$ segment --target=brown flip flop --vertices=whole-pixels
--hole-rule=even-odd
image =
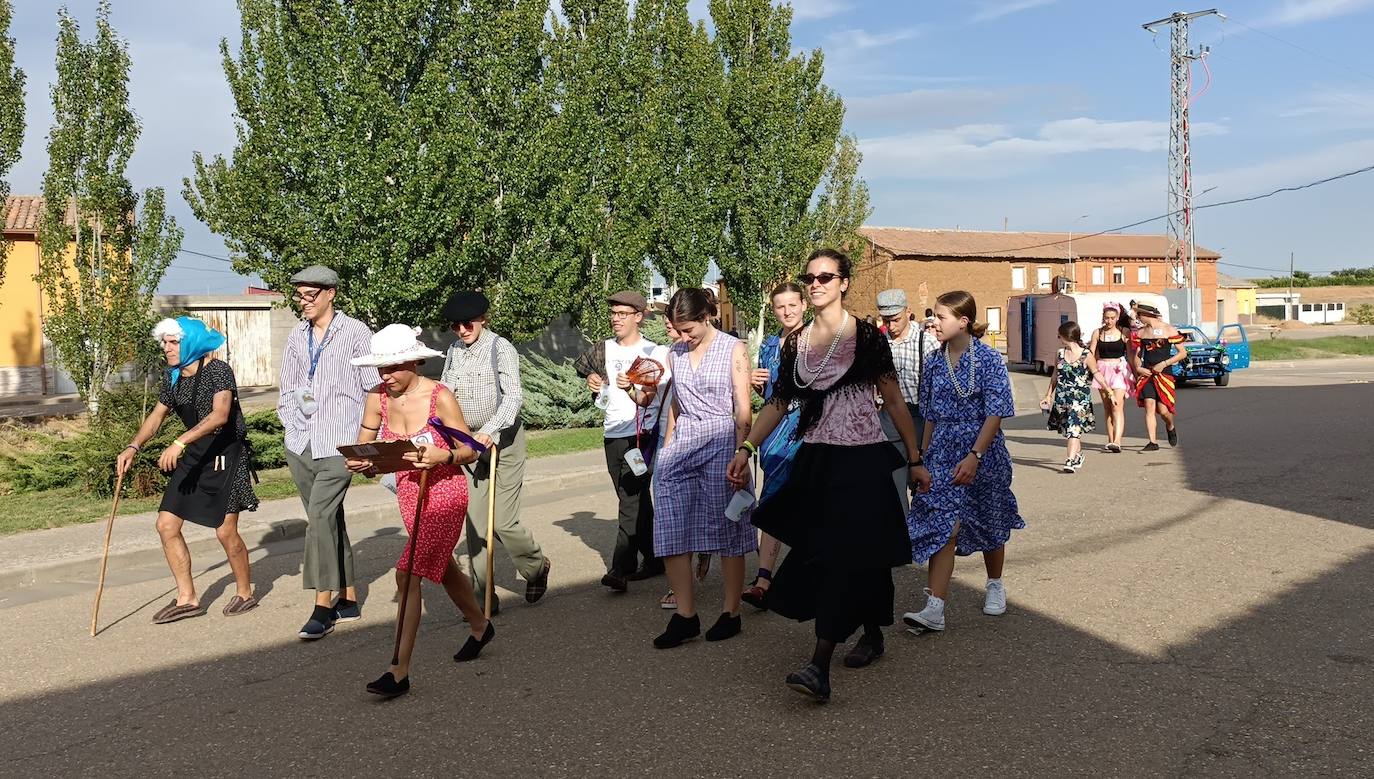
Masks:
[[[226,616],[235,616],[243,614],[258,606],[259,602],[255,596],[250,596],[246,598],[234,595],[224,608],[222,613]]]
[[[159,612],[159,616],[155,616],[154,621],[155,624],[165,624],[188,618],[200,616],[205,614],[205,610],[198,604],[177,605],[173,604],[171,608],[166,608]]]
[[[175,599],[172,599],[168,604],[161,608],[154,614],[152,618],[155,623],[159,622],[166,616],[168,612],[177,607],[177,603]]]

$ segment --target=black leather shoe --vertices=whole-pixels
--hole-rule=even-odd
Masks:
[[[366,685],[367,692],[386,698],[394,698],[407,693],[410,687],[409,676],[397,681],[391,672],[386,672],[376,680]]]
[[[665,571],[663,564],[660,562],[644,562],[638,569],[627,576],[628,581],[640,581],[645,580],[663,575]]]
[[[1171,447],[1176,447],[1178,444],[1178,433],[1176,428],[1174,429],[1167,430],[1167,440]]]
[[[742,618],[738,615],[731,616],[727,613],[722,613],[715,625],[706,632],[705,637],[706,641],[722,641],[738,635],[742,630]]]
[[[494,639],[495,633],[494,624],[488,620],[487,626],[480,641],[469,635],[462,647],[452,658],[457,662],[465,662],[474,660],[478,658],[483,648]]]
[[[814,664],[809,664],[803,668],[788,675],[785,681],[788,687],[812,698],[821,703],[829,702],[831,691],[828,676],[823,676],[818,668]]]
[[[695,615],[687,619],[675,613],[671,618],[664,632],[653,640],[653,644],[656,648],[663,649],[672,648],[680,645],[699,636],[701,632],[699,616]]]
[[[601,584],[618,593],[623,593],[628,590],[627,577],[614,570],[605,573],[601,579]]]
[[[843,662],[846,667],[853,668],[861,668],[870,665],[884,654],[884,645],[881,639],[872,642],[866,635],[861,638],[844,658]]]

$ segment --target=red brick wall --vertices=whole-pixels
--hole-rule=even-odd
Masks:
[[[1174,288],[1170,263],[1164,260],[1139,259],[1113,260],[1091,258],[1076,260],[1074,270],[1076,292],[1120,292],[1124,299],[1130,299],[1131,294],[1143,292],[1160,293],[1164,290]],[[1199,259],[1197,263],[1198,284],[1202,304],[1201,321],[1216,321],[1217,284],[1217,261]],[[1141,266],[1149,268],[1150,278],[1148,285],[1138,282],[1138,270]],[[1113,281],[1113,271],[1114,267],[1124,267],[1124,283],[1118,284]],[[1102,284],[1093,284],[1093,271],[1095,267],[1102,268]]]

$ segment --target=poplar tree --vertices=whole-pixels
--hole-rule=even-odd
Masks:
[[[88,43],[81,40],[77,23],[65,9],[60,10],[56,60],[57,79],[51,90],[55,116],[48,142],[49,167],[41,184],[45,201],[39,236],[41,255],[37,277],[48,309],[44,317],[44,335],[52,342],[58,363],[69,373],[91,412],[97,411],[109,379],[135,354],[130,339],[146,337],[153,295],[166,269],[179,249],[183,233],[165,212],[164,192],[158,187],[143,192],[143,208],[124,173],[141,128],[129,105],[128,82],[130,63],[127,46],[111,27],[109,2],[99,3],[95,39]]]
[[[18,160],[25,128],[24,105],[24,73],[14,65],[15,41],[8,34],[12,17],[12,6],[9,0],[0,0],[0,220],[4,217],[4,204],[10,191],[6,177],[9,171]],[[0,285],[4,282],[9,244],[0,234]]]

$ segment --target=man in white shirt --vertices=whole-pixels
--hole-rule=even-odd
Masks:
[[[639,331],[648,303],[639,293],[627,289],[607,298],[614,337],[596,345],[578,363],[579,372],[586,377],[588,388],[599,396],[598,405],[605,409],[604,446],[607,468],[616,490],[619,504],[617,536],[610,569],[602,578],[602,584],[616,592],[626,592],[629,581],[644,580],[664,573],[663,563],[653,555],[653,508],[650,493],[652,457],[657,448],[660,411],[659,389],[668,379],[668,349],[644,338]],[[657,385],[639,386],[629,381],[625,375],[638,358],[653,359],[664,368]]]
[[[924,322],[918,327],[914,322],[905,291],[901,289],[888,289],[877,293],[878,312],[886,327],[899,385],[916,429],[918,444],[922,441],[924,422],[918,403],[918,390],[922,366],[925,359],[938,345],[937,339],[925,330]],[[893,472],[894,482],[905,511],[909,508],[908,469],[904,466]],[[881,419],[888,440],[905,458],[905,452],[898,433],[888,414],[883,412]]]

